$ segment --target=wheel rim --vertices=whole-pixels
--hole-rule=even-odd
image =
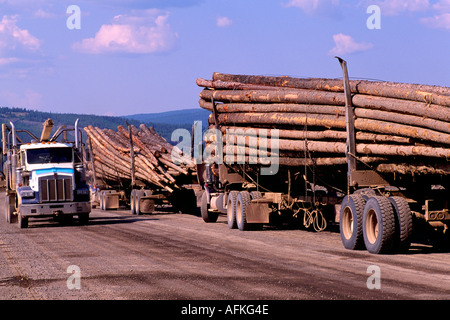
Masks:
[[[233,203],[232,199],[228,199],[227,210],[227,218],[230,223],[233,219]],[[231,195],[228,196],[231,197]]]
[[[242,220],[242,205],[241,201],[238,200],[236,206],[236,220],[238,224],[241,224]]]
[[[353,215],[351,210],[349,207],[345,207],[343,213],[342,220],[342,228],[343,234],[344,236],[347,240],[351,238],[353,234]]]
[[[375,211],[376,210],[370,209],[367,214],[366,223],[367,236],[367,240],[373,245],[376,241],[378,237],[379,227],[377,215]]]

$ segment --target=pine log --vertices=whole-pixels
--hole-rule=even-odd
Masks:
[[[338,117],[329,115],[313,114],[308,115],[288,113],[228,113],[218,115],[218,120],[221,125],[230,125],[269,124],[278,126],[282,125],[305,126],[332,128],[345,128],[345,118],[341,116]],[[394,123],[370,119],[364,119],[360,118],[355,120],[355,128],[359,130],[399,136],[446,144],[450,145],[450,135],[432,130]]]
[[[326,105],[345,106],[345,98],[344,93],[338,92],[315,91],[303,89],[265,90],[209,90],[205,89],[200,92],[200,97],[204,100],[209,102],[213,99],[218,102],[231,103],[270,103],[322,105]],[[352,96],[352,106],[361,108],[395,112],[450,122],[450,108],[440,105],[396,99],[357,94]],[[212,106],[205,105],[206,108],[212,110]]]
[[[414,84],[375,81],[355,80],[350,80],[350,88],[352,93],[356,93],[377,96],[416,101],[450,106],[450,88],[446,87]],[[214,72],[211,87],[214,87],[214,82],[219,80],[240,83],[281,87],[329,91],[340,92],[344,92],[343,83],[342,79],[307,78],[305,79],[286,77],[252,76],[244,75],[235,75],[215,73]]]
[[[266,129],[247,127],[236,127],[224,126],[220,129],[223,135],[227,133],[237,135],[244,135],[248,136],[250,135],[265,136],[269,137],[276,136],[279,138],[296,139],[326,140],[328,139],[335,140],[346,140],[347,136],[345,131],[330,130],[316,131],[295,130],[275,129]],[[411,144],[411,139],[404,137],[389,135],[369,133],[367,132],[356,132],[356,139],[359,141],[388,142],[407,144]]]
[[[341,154],[345,153],[346,144],[342,142],[310,141],[299,140],[279,139],[276,141],[274,146],[271,145],[272,141],[271,139],[261,138],[255,138],[253,139],[247,139],[243,142],[245,146],[269,148],[272,152],[273,147],[279,150],[301,151],[305,151]],[[447,159],[450,158],[450,149],[444,148],[424,146],[410,146],[398,145],[376,144],[370,144],[360,143],[356,145],[357,153],[365,155],[383,155],[406,156],[417,156],[443,158]]]

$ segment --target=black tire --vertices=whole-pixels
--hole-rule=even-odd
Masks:
[[[11,223],[12,223],[13,219],[13,216],[14,208],[11,204],[11,200],[12,200],[10,195],[6,195],[5,197],[5,201],[4,208],[6,222]]]
[[[228,193],[227,202],[227,219],[228,227],[231,229],[235,229],[237,228],[236,217],[236,205],[237,197],[239,193],[238,191],[232,191]]]
[[[252,200],[257,199],[263,198],[262,197],[262,195],[260,191],[251,191],[250,194],[250,196]]]
[[[392,205],[395,214],[396,220],[396,233],[395,238],[394,249],[400,252],[407,252],[411,244],[412,235],[413,231],[413,221],[412,216],[409,205],[405,198],[396,196],[388,198]]]
[[[363,228],[364,242],[367,250],[371,253],[378,254],[391,252],[394,246],[395,240],[395,217],[392,205],[388,198],[381,196],[370,197],[366,203],[363,215]]]
[[[209,211],[208,196],[207,192],[204,192],[202,196],[201,205],[201,214],[204,221],[208,223],[213,223],[217,221],[218,217],[218,212],[211,212]]]
[[[136,214],[136,207],[135,202],[136,192],[134,191],[137,191],[133,189],[131,192],[130,197],[130,206],[131,214],[134,215]]]
[[[99,199],[100,197],[100,208],[101,210],[105,210],[105,193],[106,192],[102,191],[100,193]]]
[[[28,217],[23,217],[21,213],[19,211],[18,218],[18,224],[19,228],[24,229],[22,228],[27,228],[28,226]]]
[[[140,215],[142,214],[141,209],[141,197],[145,195],[143,194],[146,193],[142,190],[136,190],[135,193],[135,213],[136,215]]]
[[[355,191],[354,194],[361,195],[364,199],[366,202],[370,197],[375,196],[376,196],[376,191],[370,188],[363,188]]]
[[[79,224],[83,225],[87,225],[89,221],[89,213],[82,213],[84,214],[79,214],[78,216]]]
[[[364,249],[363,229],[362,224],[365,202],[364,198],[360,195],[356,194],[345,196],[341,204],[340,215],[340,230],[341,240],[345,248],[351,250],[359,250]]]
[[[250,193],[247,191],[242,191],[238,194],[236,202],[236,221],[238,229],[242,231],[249,230],[249,225],[247,222],[247,208],[251,201]]]

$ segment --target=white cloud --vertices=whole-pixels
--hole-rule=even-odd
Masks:
[[[450,13],[443,13],[445,14],[438,15],[432,16],[434,17],[429,17],[421,18],[420,21],[427,26],[433,28],[441,28],[445,29],[450,30]]]
[[[29,108],[35,109],[40,107],[42,104],[42,95],[36,91],[29,89],[27,89],[19,93],[7,90],[0,90],[0,101],[1,105],[6,106],[16,107]]]
[[[19,61],[19,59],[15,57],[11,57],[1,58],[0,56],[0,66],[4,66],[9,64],[14,63]]]
[[[302,9],[306,13],[310,15],[318,15],[335,16],[339,16],[341,8],[340,7],[340,0],[288,0],[288,2],[281,5],[288,8],[291,7],[296,7]]]
[[[374,46],[370,43],[356,42],[351,36],[340,33],[333,35],[333,39],[335,43],[335,47],[330,50],[329,53],[331,55],[343,55],[348,54],[365,51],[370,49]]]
[[[441,0],[436,2],[436,3],[432,5],[432,9],[434,10],[435,14],[434,16],[425,17],[420,19],[420,22],[428,27],[433,28],[440,28],[450,30],[450,0]]]
[[[40,42],[37,38],[30,34],[30,32],[17,26],[17,16],[7,16],[5,15],[0,22],[0,49],[7,50],[15,50],[20,48],[33,51],[37,50],[40,46]]]
[[[119,15],[113,18],[112,24],[103,24],[93,38],[84,39],[80,42],[73,44],[74,49],[82,52],[91,54],[112,53],[134,53],[143,54],[161,52],[167,52],[173,48],[177,37],[176,33],[172,31],[170,26],[167,21],[169,14],[158,10],[153,9],[134,12],[134,15]]]
[[[380,6],[382,15],[394,16],[406,12],[422,12],[428,10],[430,6],[429,0],[389,0],[377,1],[370,0],[366,1],[367,5],[374,4]]]
[[[218,17],[216,21],[216,25],[219,27],[227,27],[232,25],[233,21],[227,17],[223,16],[219,17]]]
[[[437,12],[445,13],[449,13],[450,11],[450,0],[440,0],[432,6],[433,9],[439,11]]]
[[[36,10],[33,15],[35,18],[44,19],[50,19],[55,17],[56,15],[50,12],[46,11],[41,8],[40,8]]]

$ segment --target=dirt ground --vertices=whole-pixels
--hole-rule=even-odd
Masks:
[[[199,216],[165,212],[136,216],[125,210],[103,211],[93,209],[89,225],[79,225],[76,219],[64,223],[56,222],[51,219],[30,220],[28,229],[21,229],[15,224],[7,224],[4,217],[0,217],[0,300],[73,300],[137,299],[190,300],[342,300],[401,300],[405,299],[450,300],[450,253],[438,251],[427,245],[413,243],[408,254],[374,255],[364,251],[350,251],[343,248],[338,231],[331,230],[319,233],[285,227],[266,227],[262,230],[242,232],[228,229],[225,216],[220,216],[217,223],[205,223]]]

